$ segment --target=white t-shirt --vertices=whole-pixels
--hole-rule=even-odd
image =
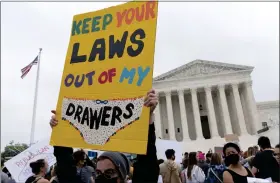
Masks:
[[[192,169],[191,174],[192,179],[191,180],[187,178],[187,175],[188,167],[184,172],[186,180],[186,183],[203,183],[205,180],[205,175],[203,171],[199,166],[195,165],[194,165]]]
[[[162,176],[160,174],[158,178],[158,183],[163,183]]]

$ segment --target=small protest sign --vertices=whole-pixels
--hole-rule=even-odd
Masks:
[[[27,178],[33,175],[32,171],[29,165],[30,163],[35,161],[39,159],[45,159],[50,167],[56,163],[56,159],[54,155],[53,154],[53,147],[49,145],[49,140],[43,140],[33,145],[27,149],[16,156],[7,161],[4,165],[5,165],[11,174],[15,181],[21,183],[21,182],[25,182]]]
[[[97,11],[83,14],[75,15],[73,19],[70,41],[65,61],[64,69],[61,82],[61,86],[56,110],[59,123],[57,127],[53,129],[51,140],[52,145],[109,151],[116,151],[141,154],[146,154],[148,130],[149,112],[149,108],[143,106],[145,97],[147,93],[152,87],[152,78],[154,58],[157,15],[157,9],[158,5],[157,1],[143,1],[141,2],[131,2]]]

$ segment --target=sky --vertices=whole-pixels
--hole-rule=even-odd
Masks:
[[[154,77],[196,59],[208,60],[236,64],[254,66],[255,68],[252,74],[253,84],[253,89],[256,101],[279,100],[279,2],[159,2],[154,72]],[[50,137],[51,129],[48,124],[51,116],[50,111],[56,107],[65,57],[69,41],[73,15],[101,9],[122,3],[112,2],[79,2],[36,2],[3,2],[1,6],[1,151],[11,140],[22,143],[29,143],[32,117],[36,74],[36,67],[33,67],[26,77],[22,80],[20,70],[32,61],[37,55],[39,48],[43,48],[41,60],[40,78],[39,83],[35,139],[38,140]]]

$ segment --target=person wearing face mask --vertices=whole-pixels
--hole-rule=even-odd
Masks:
[[[48,171],[48,167],[49,167],[47,162],[43,159],[39,159],[39,160],[30,163],[30,166],[34,175],[31,176],[27,179],[25,183],[51,183],[46,179],[44,177]]]
[[[167,149],[165,153],[167,160],[168,161],[166,161],[160,165],[160,175],[162,176],[163,182],[164,183],[181,183],[180,176],[180,169],[179,165],[176,164],[176,162],[174,162],[175,158],[175,151],[172,149]]]
[[[230,142],[230,143],[225,144],[223,148],[223,153],[225,157],[225,164],[227,167],[223,174],[223,181],[226,183],[247,183],[247,177],[254,177],[254,176],[250,170],[242,165],[240,161],[241,150],[237,144],[233,143]]]
[[[117,152],[104,152],[104,153],[100,155],[97,161],[96,174],[96,176],[95,183],[125,183],[130,170],[130,166],[129,161],[125,155],[121,153]]]
[[[146,122],[150,124],[149,125],[147,151],[146,155],[137,155],[136,161],[134,164],[134,168],[132,180],[133,183],[155,183],[158,181],[159,173],[159,168],[155,144],[156,140],[154,121],[154,115],[153,113],[158,103],[158,100],[154,90],[152,88],[147,94],[144,101],[144,106],[149,107],[150,109],[150,119]],[[84,183],[78,175],[77,177],[77,168],[72,155],[73,153],[73,148],[57,146],[54,146],[54,155],[57,161],[57,177],[60,183]],[[49,123],[52,128],[55,128],[58,124],[57,116],[55,115],[56,111],[52,110],[53,115]]]

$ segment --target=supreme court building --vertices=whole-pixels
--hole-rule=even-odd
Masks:
[[[279,124],[279,101],[275,101],[256,103],[252,88],[252,80],[250,75],[254,68],[250,66],[237,65],[224,63],[200,60],[196,60],[175,69],[154,78],[153,86],[157,92],[159,99],[159,104],[156,110],[155,115],[156,133],[158,138],[181,142],[185,151],[191,151],[202,150],[207,152],[210,147],[213,150],[215,146],[223,146],[225,142],[225,136],[229,134],[234,134],[238,135],[239,143],[242,148],[246,148],[251,145],[255,145],[259,136],[258,131],[266,127],[265,125],[272,121]]]

